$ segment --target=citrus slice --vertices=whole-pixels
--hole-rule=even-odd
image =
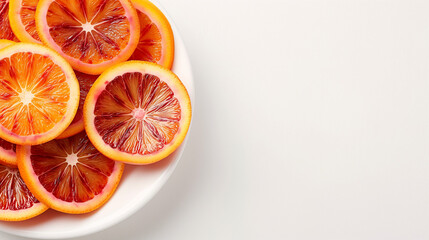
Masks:
[[[39,202],[29,190],[21,177],[19,172],[17,168],[13,168],[2,165],[0,165],[0,220],[7,221],[19,221],[28,219],[39,215],[48,209],[47,206]]]
[[[10,0],[9,9],[9,19],[11,28],[18,39],[23,42],[30,42],[37,43],[41,44],[41,42],[36,29],[35,20],[35,13],[38,1],[39,0]]]
[[[94,148],[84,132],[68,138],[59,140],[57,139],[41,145],[29,146],[17,146],[18,166],[21,174],[28,187],[31,191],[39,200],[55,210],[67,213],[76,214],[84,213],[92,211],[103,205],[113,194],[121,178],[124,166],[124,163],[116,162],[104,156]]]
[[[93,75],[100,74],[109,67],[119,62],[127,60],[133,53],[137,45],[139,38],[139,23],[136,11],[128,0],[40,0],[37,7],[36,14],[36,26],[40,37],[44,43],[59,53],[78,71]]]
[[[9,20],[9,0],[0,0],[0,39],[3,39],[14,40],[14,41],[18,40],[14,34],[11,28]]]
[[[89,138],[97,149],[105,155],[115,160],[136,164],[149,164],[160,160],[172,153],[184,140],[191,121],[191,103],[186,88],[174,73],[154,63],[139,61],[131,61],[119,64],[103,73],[93,85],[88,94],[84,106],[84,116],[85,128]]]
[[[72,121],[78,107],[79,99],[79,84],[71,67],[63,58],[53,51],[39,44],[27,43],[17,43],[0,50],[0,137],[9,142],[21,145],[30,145],[43,143],[53,139],[63,132]]]
[[[80,97],[79,106],[75,116],[73,120],[66,130],[57,137],[57,139],[60,139],[69,137],[78,133],[84,130],[83,112],[83,105],[88,92],[90,88],[97,78],[99,76],[95,75],[90,75],[78,72],[75,72],[77,78],[80,86]]]
[[[169,23],[169,22],[162,12],[153,4],[147,0],[132,0],[132,2],[137,11],[140,23],[140,39],[136,49],[130,59],[131,60],[138,60],[154,62],[170,69],[172,66],[174,58],[174,39],[173,32]]]

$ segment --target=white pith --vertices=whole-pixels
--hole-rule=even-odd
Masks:
[[[34,97],[34,94],[30,91],[24,89],[20,94],[19,92],[19,96],[21,101],[24,105],[27,105],[31,103]]]

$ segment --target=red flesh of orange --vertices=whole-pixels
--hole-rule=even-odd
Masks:
[[[36,29],[35,18],[35,13],[38,0],[22,0],[22,6],[20,16],[21,14],[21,19],[22,23],[25,27],[25,30],[35,39],[39,41],[41,41],[39,37]]]
[[[96,0],[92,1],[86,0],[57,0],[50,5],[47,17],[47,22],[50,29],[50,34],[56,43],[61,47],[63,52],[68,55],[85,63],[96,64],[113,58],[119,54],[119,52],[127,46],[130,36],[129,22],[125,15],[125,11],[120,2],[113,0]],[[92,30],[88,29],[84,30],[82,25],[88,23],[94,26]]]
[[[161,149],[173,139],[179,127],[179,123],[181,116],[180,104],[167,84],[154,75],[137,73],[127,73],[117,77],[107,85],[105,90],[99,96],[95,106],[95,125],[98,132],[103,138],[104,142],[108,144],[113,148],[117,148],[121,151],[133,154],[146,154],[155,152]]]
[[[90,75],[78,72],[75,72],[80,86],[80,97],[79,106],[75,116],[71,124],[71,125],[75,124],[80,121],[82,121],[83,115],[82,110],[83,112],[83,108],[84,102],[88,92],[92,85],[94,83],[98,76],[96,75]]]
[[[157,63],[159,62],[161,58],[163,53],[162,46],[162,37],[160,32],[157,26],[152,22],[148,16],[141,12],[137,11],[140,23],[140,38],[138,46],[133,54],[130,58],[132,60],[139,60],[152,62]]]
[[[26,209],[32,207],[35,203],[39,203],[39,202],[28,189],[20,175],[18,169],[7,167],[3,165],[0,165],[0,210],[21,210]]]
[[[90,200],[102,192],[108,181],[108,177],[113,171],[115,162],[107,158],[97,151],[87,137],[85,133],[81,133],[69,138],[51,141],[42,145],[32,146],[31,151],[31,163],[35,173],[43,187],[57,198],[67,202],[75,202],[80,203]],[[75,154],[73,158],[70,160],[70,154]]]
[[[16,152],[16,145],[12,143],[6,141],[2,139],[0,139],[0,148],[2,148],[6,150],[13,150],[11,151]]]
[[[9,15],[9,0],[0,0],[0,39],[6,39],[16,41],[18,40],[14,34],[10,26],[8,15]]]

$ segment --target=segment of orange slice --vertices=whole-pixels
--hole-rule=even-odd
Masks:
[[[138,43],[139,37],[139,23],[136,11],[128,0],[40,0],[37,7],[36,14],[36,26],[40,37],[44,43],[59,53],[78,71],[93,75],[100,74],[109,67],[119,62],[127,60],[133,53]]]
[[[97,79],[98,75],[90,75],[78,72],[75,72],[77,78],[79,82],[80,88],[80,97],[79,106],[75,116],[73,120],[66,130],[57,137],[57,139],[60,139],[69,137],[78,133],[84,130],[83,112],[83,105],[88,92],[90,88],[95,81]]]
[[[14,41],[18,40],[14,34],[11,28],[9,20],[9,0],[0,0],[0,39],[3,39],[14,40]]]
[[[97,149],[105,155],[116,160],[134,164],[148,164],[161,160],[170,154],[181,144],[185,137],[191,121],[191,103],[186,88],[174,73],[154,63],[139,61],[130,61],[119,64],[103,73],[92,86],[85,101],[84,110],[84,116],[85,128],[91,141]]]
[[[23,42],[30,42],[37,43],[41,44],[41,42],[36,29],[35,21],[35,17],[36,7],[38,3],[38,0],[10,0],[9,9],[9,19],[11,27],[14,33],[19,40]]]
[[[0,164],[2,164],[10,166],[16,166],[16,145],[8,142],[2,139],[0,139]],[[15,42],[8,40],[4,39],[0,39],[0,49],[2,49],[15,43]]]
[[[15,43],[17,42],[15,42],[10,40],[4,39],[0,39],[0,49],[2,49]]]
[[[6,141],[2,139],[0,139],[0,164],[11,166],[15,166],[17,165],[16,160],[16,145]]]
[[[124,163],[116,162],[104,156],[94,148],[84,132],[69,138],[51,141],[42,145],[30,146],[17,146],[18,166],[21,174],[28,187],[37,198],[48,206],[58,211],[74,214],[79,214],[92,211],[103,205],[113,194],[121,178],[124,166]]]
[[[19,172],[17,168],[13,168],[2,165],[0,165],[0,220],[7,221],[19,221],[28,219],[36,216],[42,213],[48,209],[47,206],[39,202],[29,190],[21,177]]]
[[[79,84],[71,67],[63,58],[53,51],[48,48],[38,44],[26,43],[15,43],[10,46],[0,50],[0,137],[9,142],[22,145],[30,145],[43,143],[53,139],[63,132],[72,121],[78,107],[79,99]]]
[[[158,8],[148,0],[131,0],[136,9],[140,23],[140,38],[139,43],[134,53],[130,58],[130,60],[138,60],[154,62],[170,69],[172,66],[174,58],[174,39],[173,32],[168,20]]]

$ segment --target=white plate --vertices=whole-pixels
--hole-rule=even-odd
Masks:
[[[116,224],[133,214],[146,204],[161,188],[165,183],[175,168],[181,156],[186,144],[186,138],[184,143],[173,153],[169,157],[157,163],[146,166],[136,166],[126,165],[124,173],[121,182],[112,198],[101,208],[92,213],[81,215],[72,215],[60,213],[53,210],[49,210],[36,218],[21,222],[0,222],[0,231],[19,236],[43,239],[52,239],[77,237],[97,232]],[[160,8],[168,18],[172,26],[175,39],[175,59],[172,70],[178,75],[186,87],[191,98],[192,105],[194,106],[194,89],[192,72],[190,62],[183,42],[174,24],[171,19],[162,7],[157,2],[152,0],[154,4]]]

